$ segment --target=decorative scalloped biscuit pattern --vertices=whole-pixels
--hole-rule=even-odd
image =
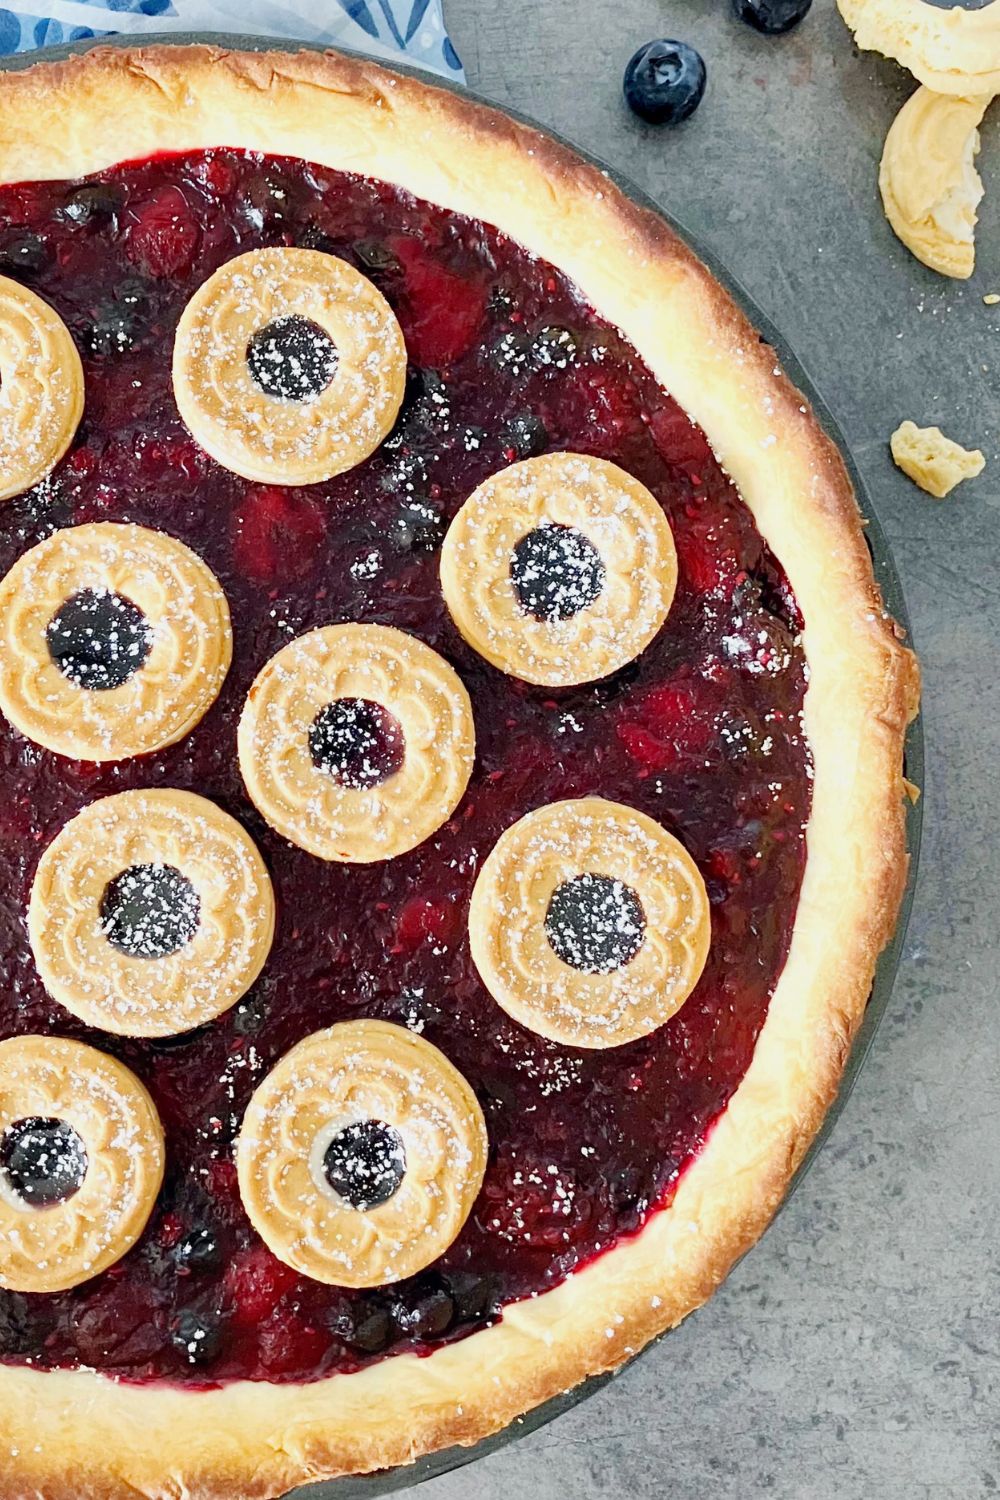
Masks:
[[[671,528],[659,504],[641,482],[610,462],[583,454],[555,453],[517,463],[486,480],[467,500],[450,526],[442,551],[441,578],[446,603],[460,631],[472,647],[501,670],[531,683],[562,687],[601,678],[629,662],[649,644],[667,617],[676,587],[677,563]],[[591,604],[565,619],[538,620],[523,608],[511,580],[511,559],[517,543],[545,522],[579,530],[595,547],[605,568],[603,590]]]
[[[0,501],[20,494],[44,479],[66,452],[77,429],[84,407],[84,378],[80,358],[67,327],[55,311],[37,295],[13,280],[0,278]]]
[[[94,802],[66,824],[43,854],[33,882],[28,913],[29,940],[38,970],[49,994],[87,1024],[123,1035],[159,1037],[181,1033],[220,1016],[247,991],[262,969],[273,939],[275,912],[271,882],[257,848],[236,821],[208,800],[188,792],[165,789],[128,791]],[[102,926],[101,901],[109,882],[133,865],[171,865],[190,880],[199,898],[199,922],[192,938],[166,957],[133,957],[111,945]]]
[[[226,263],[197,290],[180,318],[172,357],[174,392],[181,415],[197,441],[222,465],[248,479],[296,486],[326,480],[360,463],[382,442],[394,423],[403,396],[407,362],[405,340],[391,308],[373,284],[341,259],[315,250],[276,247],[248,252]],[[326,332],[337,348],[336,372],[326,388],[310,400],[290,400],[266,394],[252,377],[246,353],[253,335],[274,322],[290,316],[310,320]]]
[[[304,1039],[285,1056],[257,1089],[248,1107],[236,1150],[240,1189],[248,1216],[273,1253],[296,1270],[319,1281],[353,1287],[392,1283],[418,1272],[442,1254],[460,1232],[482,1184],[488,1146],[485,1122],[472,1088],[440,1051],[406,1029],[379,1020],[342,1023]],[[327,1184],[321,1168],[325,1145],[337,1131],[359,1120],[377,1120],[392,1127],[402,1139],[406,1163],[402,1181],[393,1196],[377,1207],[361,1210],[351,1207]]]
[[[0,708],[13,725],[34,742],[67,757],[98,761],[121,760],[171,745],[190,731],[214,702],[228,671],[233,651],[229,607],[217,579],[196,554],[171,536],[135,525],[95,523],[56,532],[22,555],[0,584]],[[79,685],[61,672],[50,652],[45,630],[65,601],[87,589],[124,595],[142,611],[152,629],[152,645],[144,664],[120,687],[95,691]]]
[[[530,1030],[568,1046],[591,1048],[613,1047],[644,1036],[667,1021],[687,999],[704,967],[710,943],[710,910],[702,876],[682,844],[648,816],[621,804],[592,797],[549,804],[521,819],[503,834],[482,867],[471,899],[469,922],[472,955],[485,985],[501,1007]],[[638,895],[646,921],[643,940],[632,960],[609,973],[586,973],[563,962],[552,948],[544,926],[552,894],[560,885],[583,873],[604,875],[622,882]]]
[[[319,628],[290,643],[268,662],[251,687],[239,726],[238,741],[241,770],[250,796],[269,823],[292,842],[325,860],[364,863],[392,858],[420,844],[451,816],[466,789],[474,761],[475,732],[471,704],[465,687],[448,663],[420,640],[387,626],[349,624]],[[406,744],[402,766],[376,787],[346,787],[313,763],[308,734],[319,711],[339,699],[363,699],[379,704],[398,720]]]
[[[32,1293],[66,1290],[96,1275],[126,1254],[142,1233],[162,1182],[164,1167],[164,1134],[153,1102],[140,1081],[118,1061],[82,1043],[61,1038],[30,1035],[0,1041],[0,1135],[18,1121],[35,1117],[61,1119],[78,1132],[87,1152],[87,1170],[79,1190],[63,1202],[38,1209],[19,1200],[9,1183],[0,1180],[0,1286]]]

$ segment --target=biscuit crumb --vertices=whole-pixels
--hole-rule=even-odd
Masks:
[[[985,305],[992,306],[1000,304],[1000,293],[988,293],[983,296],[983,301]]]
[[[985,458],[980,450],[968,450],[944,435],[938,427],[919,428],[911,421],[905,421],[891,434],[890,445],[893,459],[897,466],[922,489],[937,498],[944,498],[961,480],[978,476],[985,466]]]

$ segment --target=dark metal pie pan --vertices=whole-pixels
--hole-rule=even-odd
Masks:
[[[793,382],[806,394],[820,422],[837,445],[846,462],[866,523],[866,539],[887,609],[909,634],[909,622],[901,581],[884,532],[875,515],[868,492],[837,423],[811,379],[768,318],[730,272],[676,218],[617,171],[561,136],[517,111],[504,107],[505,113],[553,137],[604,172],[633,201],[663,218],[696,252],[773,347]],[[520,1435],[538,1430],[616,1377],[604,1373],[534,1409],[502,1431],[471,1447],[455,1447],[422,1457],[412,1464],[363,1476],[326,1481],[297,1488],[286,1500],[373,1500],[465,1466],[500,1449]],[[785,1201],[799,1184],[843,1111],[888,1005],[912,906],[921,836],[922,803],[907,809],[907,836],[911,859],[907,884],[894,937],[879,960],[867,1009],[843,1074],[838,1095],[790,1185]],[[57,61],[102,46],[213,44],[245,51],[327,50],[319,45],[281,39],[196,32],[173,32],[162,34],[129,34],[90,39],[0,59],[0,71],[18,71],[40,61]],[[907,732],[905,766],[908,779],[921,787],[924,783],[924,743],[921,723],[918,718]],[[393,69],[493,108],[499,107],[479,94],[416,68],[392,64]],[[629,1363],[642,1359],[660,1340],[654,1340]],[[123,146],[123,160],[128,156],[127,141]]]

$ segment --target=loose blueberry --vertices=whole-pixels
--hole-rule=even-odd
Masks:
[[[121,205],[121,197],[117,190],[108,184],[96,183],[82,186],[74,192],[64,205],[61,212],[63,218],[78,226],[109,222],[115,217]]]
[[[788,32],[803,20],[811,7],[812,0],[732,0],[733,10],[738,18],[764,34],[776,35]]]
[[[624,77],[624,93],[627,104],[638,115],[649,123],[677,125],[689,117],[701,101],[706,86],[706,71],[704,61],[698,52],[686,43],[670,40],[656,40],[639,49],[628,63]]]
[[[501,444],[504,450],[512,450],[518,459],[522,459],[539,455],[546,450],[549,440],[549,434],[542,419],[529,411],[526,411],[515,415],[506,422],[501,430],[500,437]]]
[[[296,245],[301,248],[310,249],[329,254],[336,254],[338,248],[335,240],[314,224],[308,224],[296,235]]]
[[[504,333],[489,350],[489,359],[499,373],[515,376],[523,374],[530,364],[531,352],[529,340],[523,329],[513,329]]]
[[[355,253],[362,265],[369,271],[380,273],[397,273],[402,269],[398,258],[390,248],[381,241],[370,239],[357,242],[354,247]]]
[[[299,194],[290,181],[277,171],[270,171],[250,179],[244,189],[244,201],[246,217],[255,228],[264,232],[274,232],[284,228],[294,215]]]
[[[223,1259],[221,1247],[217,1238],[211,1230],[203,1226],[189,1232],[176,1245],[173,1252],[178,1269],[184,1273],[199,1274],[213,1272],[221,1269]]]
[[[361,1299],[335,1310],[329,1320],[330,1331],[344,1343],[365,1353],[374,1354],[383,1351],[393,1339],[395,1328],[391,1314],[384,1304],[368,1299]]]
[[[536,364],[542,367],[551,367],[561,370],[568,368],[576,359],[578,348],[577,342],[573,334],[566,328],[551,326],[540,329],[532,341],[532,355]]]
[[[19,1355],[30,1352],[37,1346],[38,1332],[34,1326],[28,1300],[17,1293],[2,1291],[0,1295],[0,1355]]]
[[[443,1279],[454,1306],[456,1318],[461,1321],[476,1320],[486,1315],[494,1298],[495,1288],[491,1278],[468,1271],[456,1270],[446,1272]]]
[[[434,551],[442,544],[447,527],[438,508],[428,502],[413,500],[405,503],[390,523],[390,540],[400,552],[425,553]]]
[[[440,1337],[451,1326],[455,1316],[455,1305],[450,1295],[441,1288],[430,1292],[411,1305],[400,1302],[392,1309],[398,1330],[406,1336],[423,1341]]]
[[[178,1315],[171,1330],[171,1342],[183,1355],[188,1364],[194,1366],[210,1364],[222,1350],[223,1332],[220,1320],[215,1314],[186,1309]]]
[[[28,232],[14,234],[0,246],[0,273],[15,278],[30,278],[44,271],[52,261],[52,252],[49,246],[39,235]]]
[[[118,287],[114,298],[98,302],[93,321],[84,331],[84,341],[88,352],[98,356],[113,356],[125,353],[137,343],[147,311],[148,301],[145,284],[127,277]]]

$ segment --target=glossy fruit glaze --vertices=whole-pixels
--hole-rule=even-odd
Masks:
[[[293,162],[222,151],[124,166],[88,182],[0,188],[0,269],[37,289],[65,318],[85,359],[87,412],[74,446],[52,479],[0,509],[0,572],[55,527],[100,520],[134,521],[177,535],[204,557],[226,589],[236,630],[233,668],[217,703],[186,741],[161,753],[106,768],[56,758],[0,725],[0,1034],[39,1032],[82,1037],[121,1058],[150,1086],[168,1135],[167,1181],[142,1243],[117,1266],[69,1293],[33,1297],[0,1292],[0,1357],[47,1366],[89,1365],[131,1380],[307,1379],[474,1331],[511,1301],[546,1289],[638,1228],[669,1195],[745,1072],[786,954],[804,864],[810,764],[800,720],[805,678],[798,611],[782,572],[705,443],[620,335],[600,320],[565,277],[489,227],[438,210],[393,187]],[[412,1025],[443,1050],[473,1084],[487,1118],[492,1150],[482,1195],[457,1242],[428,1273],[384,1291],[344,1292],[302,1279],[266,1252],[241,1210],[231,1147],[251,1091],[286,1050],[314,1028],[363,1016]],[[88,1031],[45,995],[27,947],[24,910],[37,857],[66,820],[91,800],[129,787],[190,787],[240,817],[269,860],[279,905],[278,935],[262,980],[228,1016],[176,1040],[131,1042]],[[484,992],[470,960],[465,918],[474,875],[503,829],[546,801],[594,793],[637,806],[682,838],[705,874],[713,910],[713,944],[704,977],[680,1013],[650,1038],[612,1051],[572,1052],[519,1029]],[[416,851],[387,863],[358,867],[323,864],[273,835],[245,797],[235,755],[235,726],[247,687],[264,662],[300,631],[335,621],[378,621],[416,633],[457,666],[472,696],[479,742],[475,773],[454,819]],[[185,432],[170,394],[172,332],[187,298],[224,260],[261,244],[301,244],[340,254],[377,282],[402,322],[413,367],[397,430],[368,462],[328,484],[293,491],[248,483],[217,467]],[[449,519],[476,485],[505,464],[546,448],[586,450],[624,465],[659,497],[673,526],[681,566],[677,596],[665,628],[640,660],[602,684],[555,693],[521,684],[482,662],[460,639],[442,605],[437,550]]]

